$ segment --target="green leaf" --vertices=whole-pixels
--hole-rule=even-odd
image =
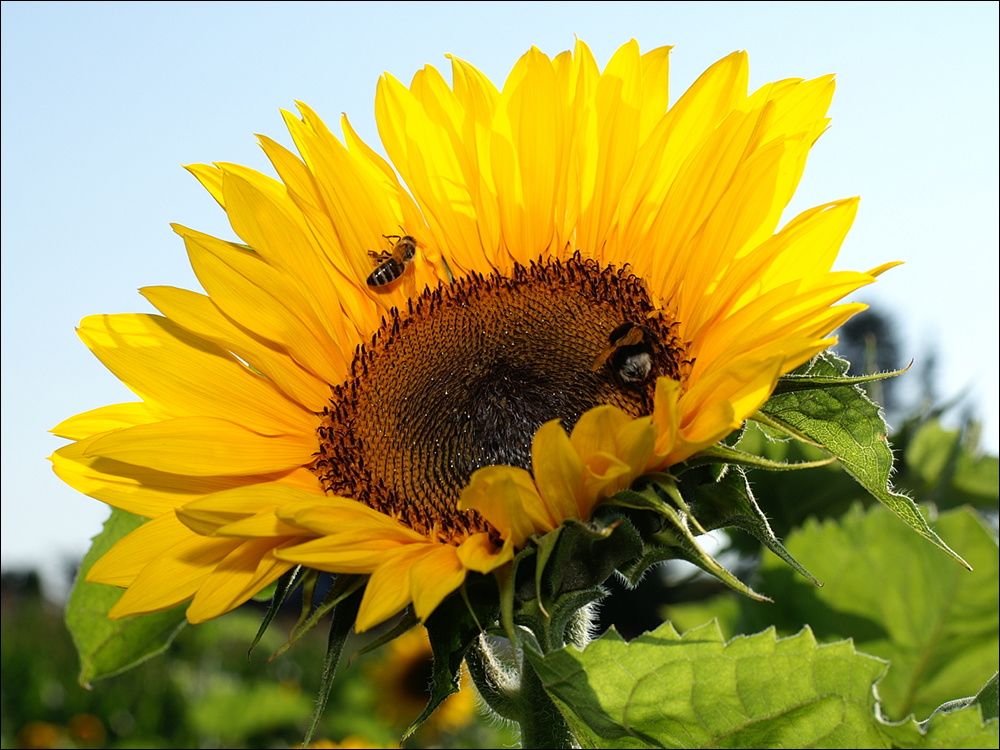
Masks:
[[[998,686],[998,673],[994,673],[993,677],[986,684],[975,697],[975,702],[982,706],[984,718],[995,719],[1000,715],[1000,686]]]
[[[894,719],[902,719],[912,712],[922,719],[952,697],[974,694],[997,669],[1000,660],[1000,557],[994,535],[975,512],[965,509],[942,513],[936,525],[952,539],[975,568],[973,573],[943,562],[932,548],[921,544],[883,508],[874,505],[866,513],[858,506],[838,521],[811,522],[789,536],[785,546],[825,584],[821,590],[794,575],[776,557],[766,554],[760,569],[760,588],[775,599],[778,606],[765,607],[737,598],[742,616],[736,620],[736,629],[752,632],[774,624],[781,633],[794,633],[807,622],[821,640],[852,638],[859,649],[890,661],[891,668],[878,687],[885,712]],[[712,616],[712,608],[702,603],[698,615]],[[683,609],[670,607],[670,617],[677,610],[685,623]]]
[[[778,473],[766,471],[748,471],[755,495],[766,512],[769,524],[778,538],[783,538],[809,518],[839,517],[858,501],[870,504],[877,502],[836,462],[830,465],[807,471]],[[787,439],[787,435],[775,436],[774,431],[756,421],[747,423],[737,447],[746,452],[756,453],[772,460],[791,462],[813,461],[826,455],[819,448],[800,441]],[[739,537],[733,541],[743,548],[747,544]]]
[[[301,614],[288,639],[270,658],[273,659],[285,652],[314,628],[330,611],[359,591],[363,592],[369,576],[361,575],[337,574],[322,600],[318,605],[313,606],[315,590],[320,574],[318,570],[309,570],[304,576]],[[354,625],[352,619],[349,625]]]
[[[712,623],[679,636],[669,623],[626,644],[612,629],[581,652],[571,646],[544,656],[526,651],[545,687],[585,747],[643,748],[744,747],[889,747],[873,717],[875,699],[871,685],[886,668],[882,660],[856,652],[848,641],[819,646],[808,628],[789,638],[779,639],[773,630],[727,642]]]
[[[890,722],[880,718],[881,729],[896,747],[909,748],[997,748],[1000,724],[995,715],[991,718],[979,701],[980,695],[968,698],[949,702],[934,712],[928,720],[919,723],[911,717],[901,722]],[[991,684],[995,691],[996,677],[980,693],[990,690]]]
[[[955,490],[966,493],[982,501],[988,502],[990,506],[996,508],[1000,499],[1000,459],[996,456],[986,456],[976,455],[970,451],[964,450],[958,455],[953,482],[953,486]]]
[[[86,575],[95,562],[119,540],[143,524],[146,519],[114,508],[100,535],[94,537],[91,548],[85,556],[70,595],[66,611],[66,623],[78,652],[81,664],[78,680],[82,686],[89,688],[91,681],[113,676],[139,664],[166,649],[185,622],[185,605],[161,612],[115,620],[108,619],[107,614],[125,591],[119,587],[85,581]]]
[[[972,447],[968,446],[964,430],[946,430],[938,420],[931,420],[919,426],[905,446],[903,483],[917,491],[921,499],[934,502],[940,507],[954,507],[965,503],[996,508],[1000,497],[1000,462],[996,456],[982,456]]]
[[[777,391],[760,410],[774,423],[787,425],[791,433],[802,433],[829,454],[836,457],[841,465],[874,497],[889,508],[921,535],[968,567],[967,563],[958,555],[930,528],[911,499],[892,490],[889,482],[893,467],[893,454],[887,440],[887,428],[879,407],[871,401],[858,386],[851,384],[782,392]],[[822,353],[782,381],[786,384],[802,377],[851,381],[845,374],[850,364],[829,353]]]

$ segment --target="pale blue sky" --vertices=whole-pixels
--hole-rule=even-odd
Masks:
[[[995,451],[998,445],[998,3],[291,3],[2,3],[2,323],[3,409],[2,566],[41,565],[50,574],[83,553],[108,512],[105,506],[62,485],[44,458],[63,443],[45,432],[62,419],[93,407],[134,399],[77,340],[73,329],[85,314],[150,310],[135,290],[148,284],[199,288],[169,221],[230,237],[224,213],[179,165],[228,160],[271,171],[252,134],[261,132],[289,145],[278,110],[305,100],[333,126],[343,110],[363,137],[377,147],[373,110],[375,83],[384,70],[405,81],[424,63],[448,71],[446,52],[465,58],[501,84],[516,59],[534,44],[551,56],[571,47],[576,34],[590,45],[601,66],[621,44],[634,36],[643,50],[672,43],[672,101],[710,64],[737,48],[749,51],[752,88],[774,79],[838,74],[832,126],[814,149],[801,186],[786,219],[809,206],[861,194],[861,212],[836,267],[861,271],[895,258],[908,262],[856,297],[895,314],[902,326],[903,357],[922,360],[934,346],[940,354],[940,392],[951,396],[969,387],[969,403],[985,419],[984,442]]]

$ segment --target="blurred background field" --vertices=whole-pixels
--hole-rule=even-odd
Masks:
[[[165,655],[158,656],[121,675],[95,682],[89,691],[77,684],[79,663],[59,605],[44,598],[37,574],[8,572],[2,576],[2,746],[28,748],[267,748],[292,747],[300,743],[314,707],[327,640],[322,627],[311,631],[291,649],[268,663],[267,657],[281,646],[294,619],[275,620],[248,661],[247,652],[265,610],[255,603],[207,624],[183,628]],[[399,737],[426,705],[431,651],[420,626],[386,647],[341,666],[316,737],[327,747],[398,747]],[[409,747],[511,747],[511,734],[481,719],[471,687],[463,685],[405,745]]]

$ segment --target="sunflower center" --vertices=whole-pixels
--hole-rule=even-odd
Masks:
[[[319,429],[320,449],[312,468],[329,492],[355,499],[432,538],[456,544],[472,533],[495,530],[475,511],[460,511],[454,506],[474,470],[489,465],[512,465],[530,470],[533,433],[545,422],[558,417],[569,430],[586,410],[602,404],[613,404],[635,418],[651,412],[656,377],[663,375],[683,380],[689,366],[673,320],[662,311],[656,311],[640,279],[623,269],[606,268],[578,257],[515,269],[511,277],[475,275],[425,292],[403,314],[393,309],[367,345],[359,347],[352,364],[352,378],[335,388]]]

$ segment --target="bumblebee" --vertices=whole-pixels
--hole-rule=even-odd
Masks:
[[[625,385],[633,386],[643,382],[649,377],[653,364],[653,347],[650,333],[644,326],[630,322],[625,322],[614,329],[609,336],[609,344],[593,361],[590,369],[595,372],[605,365],[609,366],[613,374]]]

